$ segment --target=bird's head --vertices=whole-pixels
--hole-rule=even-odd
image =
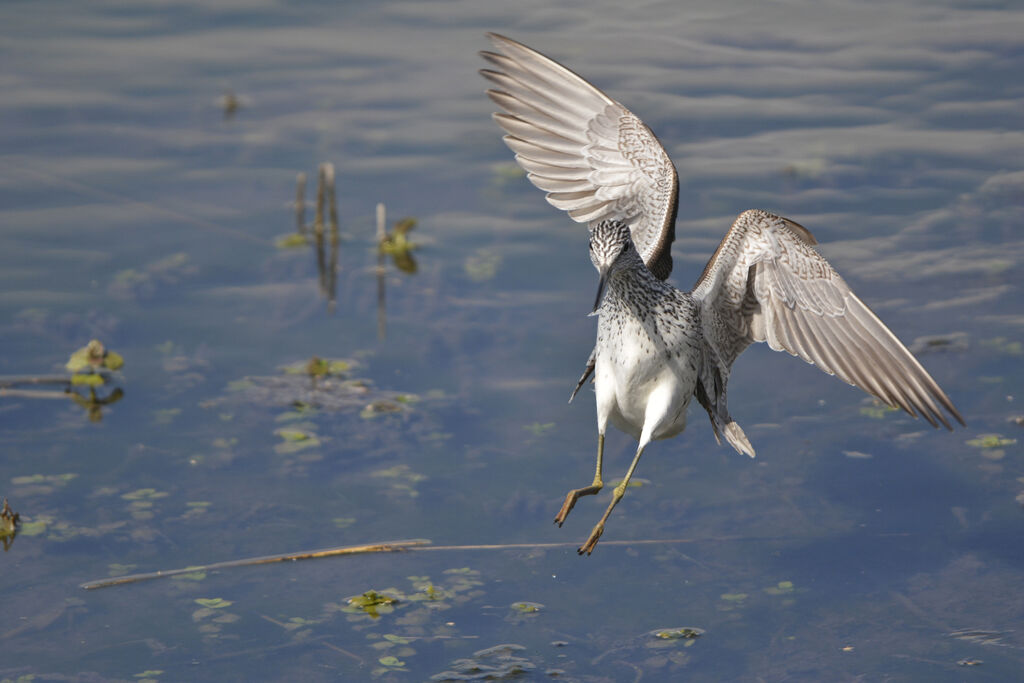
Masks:
[[[633,267],[638,263],[643,267],[643,263],[633,243],[628,225],[619,220],[604,220],[590,225],[590,258],[599,273],[599,286],[594,306],[594,313],[599,308],[607,282],[618,272]]]

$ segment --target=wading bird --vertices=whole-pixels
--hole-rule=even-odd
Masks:
[[[817,242],[808,230],[794,221],[760,210],[745,211],[734,221],[691,292],[683,292],[665,282],[671,271],[678,188],[676,168],[650,129],[631,112],[567,68],[524,45],[497,34],[487,34],[497,51],[480,53],[492,67],[480,73],[496,87],[486,93],[503,110],[493,116],[506,133],[504,140],[534,185],[547,193],[547,201],[589,227],[591,259],[600,276],[594,311],[599,317],[596,344],[572,397],[594,373],[598,434],[596,472],[591,485],[569,491],[554,521],[561,526],[579,498],[601,491],[604,439],[608,421],[639,441],[636,454],[605,512],[578,553],[590,555],[600,538],[608,517],[623,496],[645,448],[653,440],[670,438],[684,431],[690,398],[695,397],[707,412],[717,441],[723,438],[740,453],[756,455],[744,432],[729,414],[726,396],[731,366],[740,353],[753,342],[767,342],[773,350],[786,351],[916,417],[952,429],[943,409],[963,425],[963,419],[948,397],[903,344],[857,296],[813,246]]]

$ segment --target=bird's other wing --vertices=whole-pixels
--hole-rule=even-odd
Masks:
[[[952,429],[943,409],[964,425],[964,421],[948,397],[903,344],[857,296],[812,245],[816,243],[811,233],[795,222],[763,211],[752,210],[740,214],[708,263],[692,294],[701,302],[704,333],[729,366],[749,343],[767,341],[772,349],[786,351],[912,415],[920,415],[931,424]]]
[[[664,281],[673,269],[670,251],[674,236],[678,188],[677,173],[669,157],[650,129],[626,108],[565,67],[526,46],[508,38],[490,32],[488,37],[499,52],[480,52],[493,67],[479,72],[495,86],[487,94],[503,111],[493,116],[508,135],[503,138],[534,185],[547,193],[548,203],[567,212],[576,222],[589,223],[606,219],[619,219],[629,225],[634,243],[649,270]]]

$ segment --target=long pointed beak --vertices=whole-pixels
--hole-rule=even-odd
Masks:
[[[609,268],[605,267],[599,268],[599,284],[592,313],[592,314],[596,314],[601,303],[603,294],[607,283],[608,273]]]

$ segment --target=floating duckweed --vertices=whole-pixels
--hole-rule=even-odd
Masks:
[[[900,411],[899,409],[876,399],[870,399],[870,404],[860,407],[860,414],[873,419],[883,419],[887,414]]]
[[[102,369],[116,371],[124,365],[124,360],[121,355],[106,349],[101,341],[93,339],[85,346],[72,353],[65,366],[68,371],[76,374],[97,371]]]
[[[168,496],[168,492],[162,492],[152,488],[143,488],[132,492],[124,494],[120,498],[131,501],[150,501]]]
[[[282,443],[275,445],[274,450],[279,454],[292,454],[303,450],[320,446],[321,442],[315,433],[296,428],[282,428],[273,432],[282,439]],[[308,426],[304,423],[296,426]]]
[[[23,521],[20,525],[18,530],[20,535],[29,536],[36,536],[45,533],[49,525],[54,521],[52,517],[47,515],[40,515],[38,519],[34,519],[31,521]]]
[[[295,441],[293,442],[304,441],[310,439],[311,435],[300,430],[286,429],[281,429],[274,432],[279,436],[286,441]]]
[[[433,676],[428,680],[435,681],[488,680],[499,680],[512,679],[526,675],[536,668],[532,662],[516,654],[526,650],[524,646],[513,644],[503,644],[475,652],[471,658],[457,659],[451,663],[451,669]]]
[[[346,602],[348,606],[344,611],[360,611],[364,612],[373,618],[378,618],[381,614],[390,613],[400,601],[398,598],[372,590],[369,590],[361,595],[348,598]]]
[[[194,602],[208,609],[221,609],[229,606],[233,604],[233,602],[219,598],[197,598]]]
[[[780,581],[773,587],[767,587],[763,591],[771,595],[779,595],[791,593],[794,591],[794,584],[790,581]]]
[[[543,423],[535,423],[528,425],[524,425],[522,429],[529,431],[535,436],[540,436],[554,428],[555,426],[555,422]]]
[[[1024,345],[1019,341],[1012,341],[1005,337],[1000,336],[991,339],[982,341],[982,345],[993,349],[1004,354],[1017,356],[1024,355]]]
[[[275,241],[275,247],[279,249],[290,249],[308,246],[308,240],[305,235],[298,233],[292,233],[290,234],[278,237]]]
[[[1000,448],[1009,445],[1015,444],[1018,440],[1010,438],[1005,438],[998,434],[984,434],[977,438],[966,441],[966,444],[978,448]]]
[[[102,386],[106,381],[104,377],[98,374],[89,373],[87,374],[74,374],[71,378],[71,384],[74,386],[88,386],[95,387]]]
[[[356,518],[352,517],[335,517],[332,521],[336,528],[341,529],[347,528],[356,522]]]
[[[512,603],[511,608],[516,611],[523,614],[535,614],[540,612],[545,607],[542,604],[533,602],[522,602]]]
[[[720,595],[720,599],[729,602],[735,603],[739,603],[745,600],[749,597],[747,593],[724,593]]]
[[[383,414],[399,412],[402,410],[402,405],[386,399],[373,402],[369,404],[361,411],[360,416],[365,419],[371,419]]]
[[[53,475],[46,475],[38,474],[11,478],[11,484],[16,486],[36,484],[63,485],[77,477],[78,475],[74,473],[64,473]]]
[[[466,258],[464,265],[464,269],[467,276],[472,282],[484,282],[493,279],[497,274],[501,261],[501,256],[497,252],[486,249],[478,249],[473,254]]]

